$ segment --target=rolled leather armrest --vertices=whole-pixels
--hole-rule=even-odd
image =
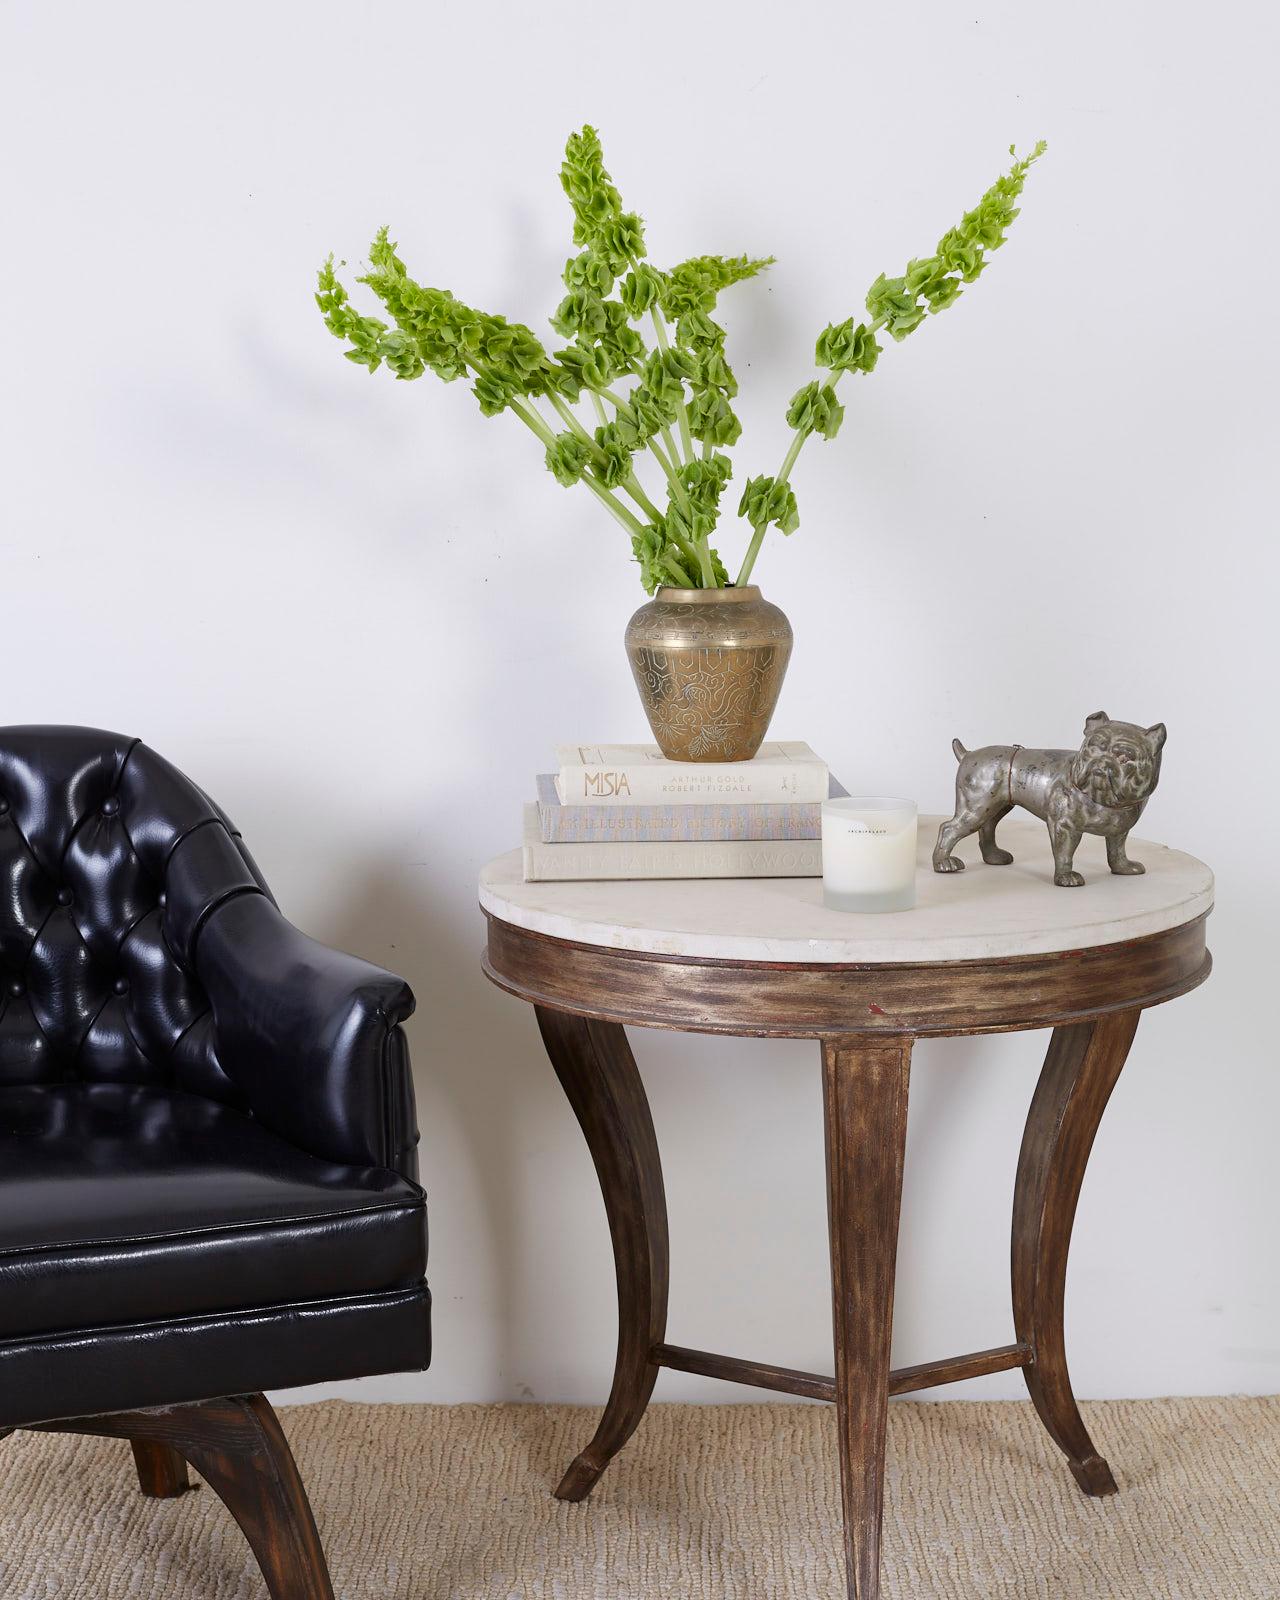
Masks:
[[[264,894],[243,892],[216,906],[199,928],[194,965],[211,1003],[219,1063],[265,1126],[310,1154],[341,1163],[387,1167],[415,1177],[417,1133],[412,1082],[406,1042],[399,1025],[414,1009],[413,993],[402,979],[358,958],[323,946],[294,928]]]

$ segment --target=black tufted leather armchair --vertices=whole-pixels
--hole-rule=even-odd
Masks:
[[[318,1600],[332,1593],[305,1493],[262,1389],[426,1367],[430,1355],[424,1195],[415,1181],[417,1130],[403,1022],[414,1002],[402,979],[309,940],[282,917],[248,851],[224,814],[188,779],[139,741],[81,727],[0,728],[0,1435],[22,1426],[129,1437],[146,1493],[181,1493],[190,1460],[230,1506],[255,1549],[273,1596]]]

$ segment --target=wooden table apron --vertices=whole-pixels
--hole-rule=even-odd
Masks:
[[[586,1136],[605,1198],[617,1270],[620,1333],[613,1386],[596,1434],[566,1472],[556,1492],[561,1499],[583,1499],[639,1424],[662,1366],[836,1402],[848,1595],[863,1600],[878,1597],[887,1401],[894,1394],[1012,1368],[1022,1369],[1035,1408],[1086,1494],[1112,1494],[1116,1482],[1084,1426],[1068,1377],[1063,1329],[1066,1264],[1077,1200],[1098,1123],[1129,1051],[1141,1011],[1197,987],[1211,970],[1203,914],[1175,927],[1126,941],[1037,955],[893,964],[781,963],[664,955],[579,942],[523,929],[486,911],[489,935],[483,970],[496,985],[534,1005],[548,1055]],[[836,1372],[833,1377],[675,1346],[666,1340],[668,1269],[667,1219],[660,1161],[648,1101],[625,1034],[626,1025],[755,1037],[815,1038],[821,1043]],[[894,1277],[912,1044],[916,1038],[1053,1028],[1024,1133],[1015,1183],[1011,1259],[1014,1340],[990,1349],[895,1370],[890,1367]]]

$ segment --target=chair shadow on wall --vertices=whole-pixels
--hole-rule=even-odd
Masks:
[[[484,921],[477,904],[470,902],[461,918],[432,891],[430,865],[410,865],[385,857],[362,857],[350,862],[350,894],[335,884],[334,910],[317,936],[404,976],[416,994],[417,1011],[407,1024],[421,1133],[420,1177],[426,1191],[432,1240],[428,1272],[436,1303],[433,1364],[449,1360],[458,1324],[450,1309],[459,1304],[461,1287],[448,1273],[464,1247],[456,1241],[463,1231],[478,1239],[493,1268],[482,1306],[473,1305],[462,1325],[474,1328],[480,1319],[494,1331],[489,1363],[502,1381],[520,1370],[516,1341],[523,1287],[531,1272],[520,1181],[531,1128],[551,1100],[554,1083],[529,1009],[505,1000],[482,975]],[[421,1379],[432,1401],[430,1371]],[[459,1173],[468,1180],[460,1193]]]

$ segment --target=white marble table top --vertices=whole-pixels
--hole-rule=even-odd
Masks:
[[[929,864],[940,817],[920,817],[916,909],[880,914],[840,913],[823,907],[821,879],[734,879],[524,883],[519,849],[497,857],[480,874],[480,904],[485,911],[520,928],[576,942],[655,954],[786,963],[910,963],[1001,958],[1117,943],[1181,926],[1213,907],[1213,874],[1200,860],[1158,844],[1131,838],[1128,853],[1147,867],[1144,876],[1115,877],[1107,869],[1103,840],[1086,836],[1074,859],[1087,884],[1077,889],[1056,888],[1046,827],[1035,818],[1011,815],[1000,824],[999,843],[1015,855],[1013,865],[993,868],[982,864],[975,835],[957,848],[967,867],[963,873],[936,875]]]

